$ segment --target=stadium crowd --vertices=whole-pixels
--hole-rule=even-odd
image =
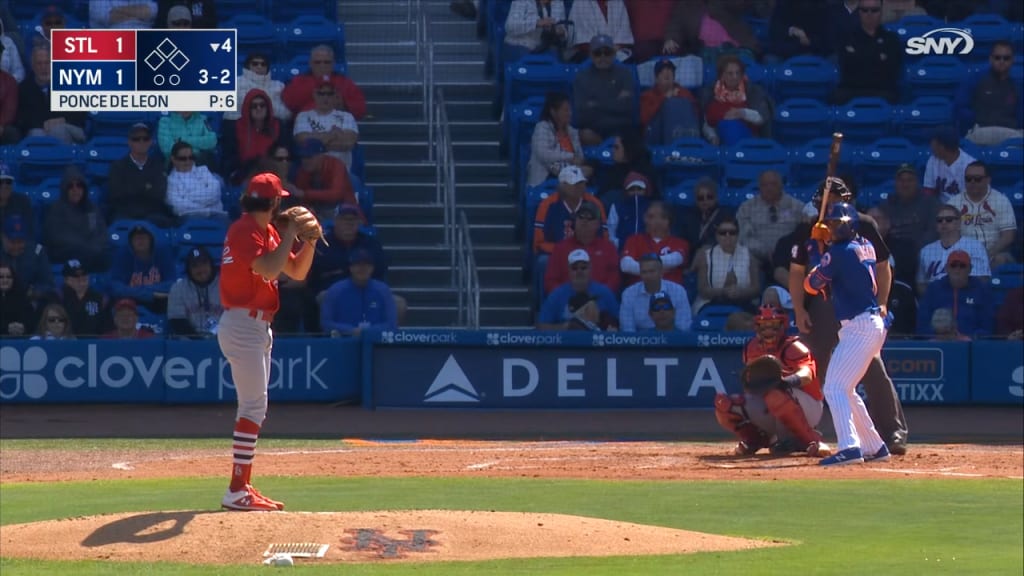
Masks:
[[[513,63],[557,62],[572,73],[536,91],[539,122],[504,138],[524,201],[526,244],[542,329],[692,330],[706,328],[749,331],[755,306],[769,297],[796,316],[787,284],[790,254],[817,215],[816,195],[797,185],[788,161],[745,171],[740,179],[698,163],[664,161],[662,152],[697,143],[731,158],[748,143],[770,141],[790,152],[807,142],[786,137],[786,103],[772,73],[794,58],[812,58],[838,70],[836,80],[811,85],[821,106],[842,107],[874,99],[897,108],[915,95],[905,76],[910,60],[893,25],[916,17],[951,24],[986,15],[1005,18],[1007,38],[976,42],[972,73],[946,92],[951,118],[928,129],[921,159],[887,167],[880,185],[865,186],[857,204],[873,218],[892,251],[894,334],[957,339],[994,335],[1021,337],[1022,315],[1021,275],[1021,201],[993,187],[992,151],[1023,148],[1020,64],[1022,5],[1006,1],[882,0],[485,0],[476,4],[492,43],[506,127],[514,122],[524,98],[514,91]],[[294,75],[269,49],[247,48],[238,87],[239,111],[222,115],[174,111],[131,118],[49,110],[49,36],[52,28],[216,27],[225,23],[212,0],[90,0],[86,12],[70,13],[66,5],[45,6],[27,23],[13,19],[8,1],[0,1],[0,215],[3,249],[0,259],[0,336],[55,338],[108,334],[114,337],[209,336],[219,315],[217,272],[223,230],[238,213],[238,197],[253,173],[268,170],[279,174],[294,201],[312,208],[328,228],[332,244],[320,247],[307,282],[281,281],[282,305],[273,328],[282,333],[357,334],[366,327],[397,327],[406,304],[387,285],[388,254],[374,237],[360,166],[359,123],[367,114],[366,97],[344,72],[343,41],[313,45],[302,58],[307,69]],[[59,166],[32,164],[33,149],[88,151]],[[868,181],[858,165],[846,163],[842,177],[853,191]],[[886,123],[857,145],[904,133],[905,126]],[[1022,168],[1010,183],[1019,196]]]

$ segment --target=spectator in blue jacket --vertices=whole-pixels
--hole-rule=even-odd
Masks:
[[[27,288],[28,296],[37,309],[48,299],[56,295],[56,290],[51,265],[45,248],[36,242],[29,234],[30,229],[20,214],[9,214],[4,219],[1,237],[2,245],[0,252],[0,261],[9,262],[15,273]]]
[[[947,276],[930,283],[921,302],[917,318],[917,334],[922,335],[935,335],[931,321],[935,310],[942,308],[952,309],[957,332],[960,335],[972,338],[992,334],[994,324],[993,299],[987,284],[976,277],[971,277],[971,257],[963,250],[954,250],[948,257],[946,266]]]
[[[333,228],[329,246],[318,248],[308,278],[311,287],[318,298],[322,298],[327,289],[337,282],[349,278],[350,257],[356,250],[365,250],[373,259],[373,279],[387,282],[388,258],[379,242],[372,236],[360,230],[365,221],[363,214],[357,206],[350,204],[342,204],[338,208],[333,219]]]
[[[607,286],[592,280],[590,258],[586,250],[578,249],[569,254],[570,281],[553,290],[543,302],[537,322],[537,328],[544,330],[568,330],[576,311],[569,304],[576,294],[586,294],[595,301],[599,312],[598,325],[604,330],[617,329],[619,310],[619,305],[615,296]],[[580,302],[581,306],[587,302]]]
[[[989,57],[989,67],[977,73],[961,84],[956,95],[954,108],[957,112],[961,133],[967,132],[966,138],[979,146],[989,146],[996,145],[1007,139],[1024,137],[1024,112],[1017,82],[1009,76],[1015,58],[1012,44],[1007,41],[999,41],[994,44]]]
[[[321,305],[321,327],[333,336],[344,335],[359,336],[364,329],[384,330],[397,328],[397,313],[394,299],[387,284],[372,278],[374,270],[373,257],[369,252],[360,249],[353,252],[350,257],[350,277],[334,284],[327,290]]]
[[[162,314],[166,312],[169,291],[176,278],[174,258],[169,248],[157,245],[154,232],[147,224],[140,223],[130,231],[127,245],[123,246],[114,258],[111,270],[111,294],[114,299],[130,298],[143,305],[155,313]]]

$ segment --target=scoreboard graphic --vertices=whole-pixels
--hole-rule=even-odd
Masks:
[[[50,101],[52,111],[113,111],[136,112],[169,111],[220,112],[236,110],[237,30],[148,30],[53,30],[51,44],[51,71]]]

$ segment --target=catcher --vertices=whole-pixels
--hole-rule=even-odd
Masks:
[[[717,394],[714,402],[716,419],[723,428],[736,434],[740,440],[734,451],[735,456],[749,456],[764,448],[769,448],[771,453],[779,455],[799,451],[813,457],[823,457],[831,454],[831,450],[815,428],[823,414],[823,396],[817,376],[815,362],[808,349],[796,336],[784,336],[789,317],[771,306],[762,306],[754,321],[756,336],[745,347],[743,353],[744,370],[741,375],[744,394]]]

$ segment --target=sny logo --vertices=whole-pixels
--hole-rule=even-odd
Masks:
[[[932,54],[947,55],[967,55],[974,49],[974,41],[969,30],[956,28],[941,28],[932,30],[920,36],[908,38],[905,52],[910,55],[928,55]],[[924,74],[923,70],[918,74]]]

